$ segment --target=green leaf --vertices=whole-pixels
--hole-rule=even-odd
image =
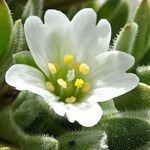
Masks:
[[[7,5],[4,0],[0,0],[0,59],[4,56],[7,51],[8,50],[11,38],[12,26],[13,22],[12,24],[12,20],[9,9]]]
[[[17,105],[13,104],[16,106],[16,109],[12,110],[12,108],[8,108],[0,110],[0,123],[1,121],[0,128],[0,139],[3,139],[8,141],[9,142],[13,143],[13,144],[18,146],[22,148],[20,149],[27,150],[47,150],[51,149],[53,150],[57,150],[58,148],[58,141],[52,137],[51,137],[47,135],[42,134],[38,135],[37,131],[35,135],[28,134],[21,129],[16,123],[13,116],[14,112],[17,108]],[[31,114],[29,115],[33,115],[35,114]],[[35,128],[32,129],[35,130]],[[19,101],[20,102],[23,100]],[[36,105],[35,103],[34,105]],[[44,123],[43,121],[42,123]],[[25,117],[25,114],[24,115]]]
[[[150,66],[141,66],[136,69],[137,74],[139,77],[141,82],[143,82],[149,85],[150,85]]]
[[[129,92],[125,94],[114,99],[114,102],[117,109],[121,111],[125,111],[130,110],[130,111],[135,110],[140,110],[149,109],[150,107],[150,86],[146,84],[142,83],[139,83],[139,84],[136,88]]]
[[[59,144],[59,148],[62,150],[106,150],[107,148],[107,138],[105,133],[100,129],[96,129],[92,128],[92,129],[83,130],[74,132],[67,133],[59,137],[58,138]]]
[[[104,130],[107,134],[107,141],[110,150],[133,150],[137,148],[143,147],[146,144],[150,142],[150,124],[147,122],[142,120],[131,118],[111,118],[113,119],[109,119],[102,123],[99,123],[99,127]]]
[[[10,45],[8,50],[4,57],[1,59],[0,64],[1,68],[0,69],[0,85],[1,87],[4,83],[5,74],[9,67],[12,65],[13,61],[13,56],[12,58],[13,53],[20,51],[22,51],[24,48],[26,44],[25,42],[24,33],[22,25],[21,20],[17,20],[19,21],[16,21],[14,26],[13,29],[11,39]]]
[[[22,14],[22,19],[25,21],[26,18],[32,15],[40,17],[42,16],[43,6],[43,0],[37,0],[39,1],[35,0],[28,0],[28,1],[26,5]]]
[[[127,2],[120,0],[107,0],[104,4],[100,9],[97,14],[98,14],[98,20],[104,18],[105,18],[111,23],[112,29],[112,38],[114,38],[116,34],[120,31],[120,27],[121,29],[127,21],[128,16],[128,12],[129,10]]]
[[[10,108],[6,108],[4,109],[0,109],[0,139],[7,140],[9,142],[13,143],[14,145],[18,145],[17,136],[15,129],[12,127],[10,119]]]
[[[134,55],[136,59],[136,63],[138,63],[140,60],[148,50],[149,46],[150,36],[150,18],[149,20],[150,16],[150,1],[148,0],[142,0],[140,6],[139,6],[135,15],[134,20],[138,25],[139,26],[139,30],[138,35],[135,42],[133,54]]]
[[[13,55],[13,57],[14,63],[19,64],[26,64],[32,66],[36,68],[38,68],[35,62],[34,61],[32,56],[30,52],[28,51],[23,51],[18,53],[17,53]]]
[[[20,138],[21,149],[24,150],[58,150],[58,141],[52,137],[49,137],[45,135],[46,136],[31,136],[25,135],[21,140]]]
[[[18,126],[24,131],[29,134],[44,134],[48,132],[48,131],[53,135],[55,136],[60,135],[69,130],[72,130],[73,127],[69,127],[73,124],[70,123],[62,117],[59,116],[55,114],[51,107],[45,102],[43,98],[35,94],[25,91],[19,94],[13,105],[13,109],[12,116]]]
[[[117,37],[115,41],[114,42],[113,50],[118,50],[129,53],[132,53],[133,48],[136,37],[138,30],[138,25],[134,22],[130,22],[126,24],[120,32]]]
[[[148,50],[138,64],[139,65],[148,65],[149,64],[150,66],[150,58],[149,60],[150,52],[150,48],[149,46]]]

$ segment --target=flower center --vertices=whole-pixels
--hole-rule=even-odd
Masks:
[[[62,101],[66,103],[75,103],[81,101],[86,94],[90,91],[91,87],[90,83],[88,82],[87,81],[87,74],[88,74],[90,70],[89,66],[85,63],[80,63],[75,61],[73,56],[71,55],[65,55],[63,59],[63,62],[65,63],[58,64],[57,62],[51,63],[53,62],[48,63],[48,67],[50,71],[51,75],[50,76],[47,80],[46,85],[47,89],[54,94],[60,97],[60,101]]]

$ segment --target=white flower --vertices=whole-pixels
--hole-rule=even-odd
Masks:
[[[96,13],[91,9],[83,9],[75,15],[71,22],[68,19],[64,14],[59,11],[53,10],[49,10],[45,13],[44,24],[39,17],[32,16],[27,19],[25,23],[25,34],[27,42],[34,60],[38,66],[38,68],[23,64],[17,64],[10,67],[6,74],[6,82],[10,85],[15,87],[19,90],[26,90],[40,95],[44,97],[46,102],[50,104],[56,113],[62,116],[66,116],[71,123],[76,121],[82,125],[88,127],[95,125],[100,119],[102,115],[102,111],[98,103],[99,102],[109,100],[125,93],[136,87],[139,81],[138,77],[131,73],[125,73],[134,63],[134,57],[125,53],[117,51],[108,51],[111,35],[111,27],[107,20],[101,19],[96,26]]]

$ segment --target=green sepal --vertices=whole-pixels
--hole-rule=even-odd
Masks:
[[[11,39],[11,35],[12,31],[13,23],[11,16],[10,11],[7,5],[4,0],[0,0],[0,60],[1,60],[3,56],[7,53],[10,43]]]
[[[37,0],[39,1],[35,0],[28,0],[25,7],[23,12],[22,15],[22,20],[24,21],[28,18],[26,17],[32,16],[36,16],[41,17],[42,16],[43,8],[43,0]]]
[[[134,22],[130,22],[125,25],[117,36],[115,40],[114,39],[114,43],[113,50],[117,50],[129,53],[132,53],[133,48],[136,37],[138,30],[138,25]]]
[[[99,104],[101,107],[103,111],[102,119],[107,119],[117,115],[118,114],[118,110],[115,108],[114,101],[113,100],[109,100],[109,101],[100,102]]]
[[[143,82],[149,85],[150,85],[150,66],[139,66],[141,67],[137,67],[136,71],[138,76],[139,76],[141,82]]]
[[[13,59],[15,64],[26,64],[32,66],[36,68],[38,68],[30,52],[31,51],[21,51],[23,52],[19,52],[15,54],[13,54]]]
[[[150,107],[150,86],[146,84],[142,83],[139,83],[139,84],[136,88],[129,92],[123,95],[116,98],[114,98],[114,102],[117,109],[121,111],[125,111],[129,110],[127,111],[140,110],[149,109]]]
[[[13,37],[12,37],[13,39],[11,43],[11,47],[10,48],[11,54],[15,52],[19,52],[27,49],[27,44],[25,38],[24,30],[23,27],[22,22],[20,19],[16,21],[14,25],[13,33]]]
[[[107,0],[102,6],[97,13],[98,15],[98,20],[103,19],[101,18],[105,18],[110,22],[112,29],[112,39],[114,38],[116,34],[120,31],[120,27],[121,29],[127,21],[128,17],[128,14],[129,10],[128,5],[126,1],[116,0]]]
[[[149,44],[150,38],[150,18],[149,20],[150,16],[150,1],[148,0],[142,0],[140,5],[139,6],[137,10],[134,18],[134,22],[136,22],[138,24],[139,28],[138,34],[137,36],[133,50],[133,55],[134,55],[136,59],[136,63],[138,63],[140,60],[148,50],[148,49],[150,45],[149,46],[150,42]]]

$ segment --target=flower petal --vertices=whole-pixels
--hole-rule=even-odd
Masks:
[[[118,73],[118,77],[119,76],[119,72],[124,72],[126,71],[134,65],[135,60],[133,56],[123,52],[117,51],[109,51],[98,55],[98,57],[97,55],[94,61],[94,59],[90,62],[91,66],[91,70],[89,75],[90,77],[90,79],[100,79],[106,76],[108,76],[116,72]],[[95,67],[92,67],[93,66]]]
[[[98,23],[97,25],[98,35],[99,33],[98,42],[98,48],[100,49],[98,49],[96,54],[94,55],[98,55],[101,51],[102,54],[102,52],[106,52],[109,48],[111,36],[111,26],[109,22],[105,19],[101,19]]]
[[[92,57],[104,51],[107,51],[109,47],[109,45],[111,34],[111,28],[109,22],[104,19],[100,20],[98,24],[96,26],[96,14],[94,10],[92,9],[83,9],[77,13],[72,20],[70,26],[68,30],[68,36],[67,41],[71,41],[68,43],[72,43],[72,46],[73,50],[77,56],[77,59],[80,61],[84,59],[89,59],[87,58]]]
[[[87,127],[91,127],[97,124],[100,119],[101,119],[102,113],[101,106],[100,108],[99,104],[95,103],[87,103],[83,102],[83,103],[71,105],[71,104],[66,106],[67,109],[66,114],[67,117],[69,121],[73,123],[74,122],[76,121],[83,126]]]
[[[47,10],[45,14],[44,19],[45,25],[46,25],[48,29],[52,30],[56,30],[55,28],[64,30],[62,29],[65,28],[68,24],[69,23],[70,23],[69,19],[67,18],[65,14],[64,14],[60,11],[55,10],[53,9],[49,9],[51,10]],[[62,32],[61,30],[60,32]]]
[[[72,20],[67,34],[68,34],[67,41],[69,41],[70,44],[73,44],[69,47],[72,48],[76,55],[78,55],[78,60],[81,54],[82,55],[84,51],[87,51],[86,47],[89,41],[89,38],[91,34],[94,29],[96,22],[96,14],[94,10],[92,9],[83,9],[77,13]]]
[[[92,102],[99,102],[109,100],[116,97],[124,94],[130,91],[135,88],[138,84],[139,83],[139,79],[135,74],[129,73],[122,73],[121,75],[118,71],[118,73],[107,76],[101,79],[97,82],[97,88],[91,92],[91,96],[88,96],[91,98],[87,101]]]
[[[48,65],[47,67],[50,58],[51,58],[50,50],[49,49],[46,42],[46,31],[44,26],[40,18],[33,16],[32,16],[28,18],[27,19],[24,26],[25,32],[25,36],[29,47],[32,55],[35,61],[41,70],[48,76],[49,74]]]
[[[51,57],[52,55],[51,61],[56,61],[61,63],[62,59],[63,54],[64,56],[64,51],[66,51],[67,50],[66,45],[67,43],[68,45],[68,41],[64,41],[66,40],[65,36],[66,34],[66,30],[67,30],[70,23],[70,22],[66,15],[61,12],[56,10],[50,9],[51,10],[47,10],[44,17],[45,26],[47,31],[47,37],[46,41],[48,48],[49,46],[49,50],[51,53]],[[70,50],[69,48],[68,50]]]
[[[14,87],[18,90],[22,91],[23,90],[27,90],[36,94],[38,94],[44,97],[44,98],[49,100],[52,101],[56,100],[56,96],[55,96],[48,91],[46,90],[45,83],[45,77],[42,72],[41,72],[35,68],[27,65],[16,64],[18,65],[14,65],[11,67],[9,69],[6,73],[5,79],[8,84]]]
[[[52,61],[54,61],[55,58],[57,58],[58,52],[60,49],[61,42],[60,44],[61,39],[63,39],[64,29],[70,22],[64,14],[59,11],[53,10],[48,10],[45,14],[44,20],[45,18],[45,23],[44,25],[40,18],[33,16],[30,17],[26,20],[24,30],[25,28],[25,33],[26,39],[32,55],[35,61],[41,70],[48,76],[49,76],[48,63]]]
[[[66,111],[66,104],[62,102],[57,101],[59,102],[50,103],[51,107],[54,109],[55,113],[61,116],[64,116]]]

